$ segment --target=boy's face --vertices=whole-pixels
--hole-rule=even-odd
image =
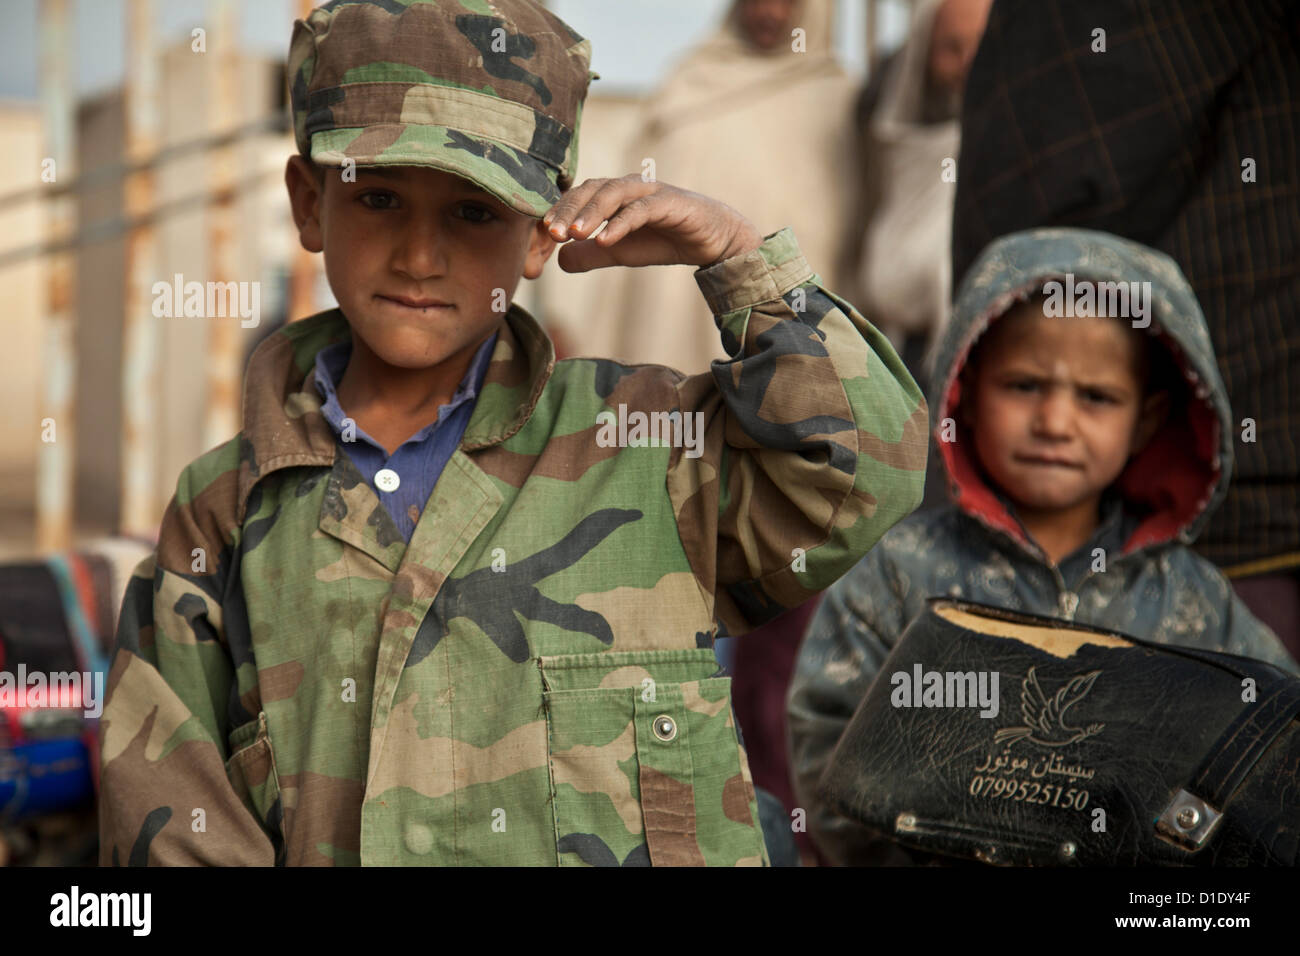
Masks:
[[[1099,501],[1102,492],[1121,474],[1130,456],[1148,441],[1160,424],[1166,397],[1163,393],[1144,398],[1142,345],[1129,328],[1113,318],[1044,317],[1037,301],[1020,304],[995,323],[980,346],[966,410],[979,458],[989,476],[1020,508],[1037,513],[1064,511]]]
[[[555,246],[541,221],[515,212],[471,182],[444,171],[422,167],[355,168],[355,182],[343,182],[340,169],[326,168],[320,180],[301,156],[293,156],[285,172],[302,245],[310,251],[323,251],[329,284],[354,333],[385,364],[404,369],[420,369],[471,358],[475,349],[499,326],[521,276],[536,278]]]

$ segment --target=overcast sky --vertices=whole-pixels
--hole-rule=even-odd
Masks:
[[[609,91],[643,91],[657,83],[668,63],[715,27],[730,0],[551,0],[549,7],[593,42],[593,69],[601,75],[600,86]],[[76,82],[79,95],[92,95],[121,85],[125,49],[124,18],[128,0],[72,0],[75,22]],[[33,99],[37,96],[38,10],[41,0],[0,0],[0,98]],[[249,51],[282,58],[286,53],[296,0],[232,0],[237,8],[242,46]],[[154,0],[159,46],[188,41],[192,28],[203,25],[208,0]],[[851,69],[863,70],[864,0],[838,0],[837,46],[842,62]],[[887,47],[895,46],[906,27],[902,1],[888,3],[882,12],[882,44]]]

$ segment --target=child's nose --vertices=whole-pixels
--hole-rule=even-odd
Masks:
[[[392,264],[394,270],[416,280],[420,280],[442,274],[446,268],[446,243],[433,216],[405,216],[403,222],[394,228],[394,245]]]
[[[1072,400],[1065,389],[1049,389],[1038,404],[1034,424],[1038,433],[1054,437],[1068,436],[1071,430],[1074,408]]]

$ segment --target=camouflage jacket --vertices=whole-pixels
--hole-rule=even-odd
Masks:
[[[885,339],[846,302],[822,288],[786,228],[752,251],[695,272],[733,358],[698,376],[595,359],[558,360],[537,323],[515,305],[507,314],[474,412],[407,545],[324,421],[311,372],[317,350],[351,333],[338,310],[291,324],[257,347],[246,378],[243,433],[186,467],[163,521],[156,555],[136,569],[123,606],[101,730],[101,861],[107,864],[761,864],[767,861],[746,757],[732,722],[729,679],[720,676],[712,648],[716,617],[735,634],[804,601],[845,572],[921,498],[925,459],[926,403]],[[599,442],[610,413],[657,411],[700,416],[702,445]]]
[[[1041,229],[1005,236],[988,247],[965,277],[937,356],[930,407],[935,409],[935,432],[954,504],[913,515],[893,528],[861,563],[830,588],[806,631],[788,699],[791,763],[796,792],[814,840],[833,861],[846,865],[889,861],[889,847],[861,826],[825,807],[815,790],[842,732],[905,629],[924,612],[927,597],[947,595],[1111,629],[1153,641],[1256,657],[1296,673],[1297,667],[1280,641],[1235,595],[1223,573],[1189,548],[1227,492],[1237,433],[1205,323],[1191,288],[1171,258],[1135,243],[1096,231]],[[1060,566],[1052,563],[1021,525],[1007,499],[991,489],[973,455],[973,441],[965,427],[944,437],[944,424],[959,422],[961,371],[976,340],[1018,299],[1067,273],[1093,282],[1146,281],[1151,291],[1148,335],[1167,353],[1174,382],[1170,414],[1155,439],[1129,462],[1111,489],[1130,514],[1106,535],[1103,529]]]

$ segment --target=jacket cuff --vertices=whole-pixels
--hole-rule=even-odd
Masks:
[[[701,267],[694,273],[696,281],[714,315],[719,316],[779,298],[792,289],[812,279],[814,275],[803,255],[790,227],[785,227],[767,236],[759,247],[746,253],[734,256],[708,267]]]

